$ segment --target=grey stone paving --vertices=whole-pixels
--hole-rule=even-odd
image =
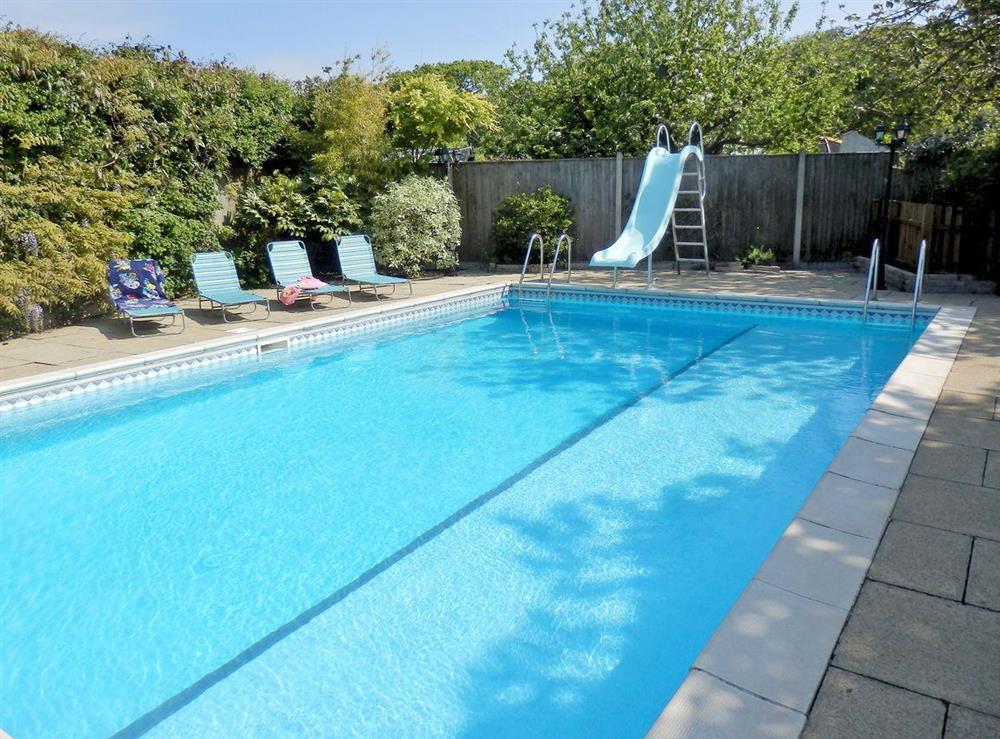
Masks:
[[[977,539],[974,546],[966,591],[966,602],[994,610],[1000,611],[1000,543],[986,539]]]
[[[879,581],[955,600],[961,600],[965,588],[973,539],[968,536],[894,519],[888,526],[869,572],[869,577]]]
[[[993,298],[981,304],[931,416],[863,586],[838,641],[822,685],[812,705],[803,735],[812,739],[863,737],[944,737],[948,739],[997,739],[1000,735],[1000,369],[1000,308]]]
[[[984,714],[966,709],[952,704],[948,710],[946,727],[943,739],[995,739],[1000,736],[1000,719]]]
[[[945,722],[947,706],[943,701],[898,688],[852,673],[831,667],[821,686],[815,709],[802,736],[806,739],[817,739],[836,736],[845,739],[868,739],[872,737],[893,737],[897,739],[940,739]]]
[[[989,450],[928,439],[917,447],[917,451],[910,468],[911,472],[924,476],[938,478],[976,485],[981,484]]]
[[[988,713],[1000,713],[1000,613],[868,580],[864,586],[833,655],[833,664],[840,668],[913,691]]]

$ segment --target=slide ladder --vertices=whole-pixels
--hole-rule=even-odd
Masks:
[[[703,159],[689,157],[684,163],[681,175],[681,186],[677,193],[675,205],[671,212],[671,232],[673,239],[676,270],[679,275],[682,262],[702,263],[707,273],[710,267],[707,240],[704,201],[706,192]],[[689,133],[689,141],[694,137],[696,127],[699,147],[701,143],[700,125],[694,123]],[[682,252],[691,255],[682,257]]]
[[[677,271],[683,262],[702,264],[707,271],[710,267],[704,206],[705,192],[704,156],[701,127],[695,122],[689,129],[688,143],[676,152],[671,151],[669,132],[665,125],[658,126],[655,145],[647,155],[632,211],[621,235],[611,246],[594,254],[590,263],[592,267],[614,268],[617,283],[617,268],[635,268],[641,260],[647,259],[647,288],[652,286],[652,255],[669,229],[673,238]]]

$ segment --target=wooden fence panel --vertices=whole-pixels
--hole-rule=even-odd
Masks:
[[[576,212],[577,239],[573,257],[583,261],[615,240],[615,194],[617,171],[615,159],[556,160],[472,162],[454,167],[453,184],[462,209],[463,233],[460,256],[466,262],[484,262],[492,249],[490,231],[493,214],[501,199],[513,193],[530,191],[544,185],[572,199]],[[773,249],[780,259],[790,259],[794,239],[797,155],[707,156],[706,160],[708,241],[713,259],[731,260],[755,243]],[[845,251],[863,252],[870,232],[870,203],[883,192],[886,154],[862,154],[806,155],[802,236],[802,261],[836,259]],[[627,220],[639,181],[644,159],[623,159],[621,221]],[[657,251],[658,258],[672,258],[672,248]]]
[[[802,261],[837,260],[844,252],[861,253],[870,251],[871,224],[869,218],[871,203],[883,195],[887,162],[887,153],[860,153],[856,154],[812,155],[806,159],[802,246]]]
[[[603,159],[535,160],[466,163],[453,168],[453,185],[461,207],[463,235],[460,253],[462,261],[485,262],[492,250],[490,231],[494,212],[502,199],[512,194],[532,191],[547,184],[557,193],[570,198],[575,209],[575,226],[577,237],[574,247],[574,258],[585,259],[615,239],[613,214],[615,201],[616,160]]]

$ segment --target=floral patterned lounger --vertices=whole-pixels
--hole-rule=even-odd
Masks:
[[[110,298],[118,315],[127,318],[133,335],[137,336],[134,323],[135,319],[146,319],[173,316],[172,326],[176,321],[178,314],[182,318],[181,333],[185,327],[183,310],[167,298],[164,289],[165,280],[163,271],[155,260],[118,260],[108,264],[108,281]]]

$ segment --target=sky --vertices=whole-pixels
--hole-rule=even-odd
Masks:
[[[373,0],[363,1],[329,0],[53,0],[0,0],[0,20],[60,35],[78,43],[92,45],[119,42],[128,37],[171,47],[197,60],[225,58],[240,66],[249,66],[294,80],[317,73],[351,53],[367,54],[374,48],[388,49],[394,68],[407,69],[418,64],[467,58],[501,61],[510,46],[529,47],[534,39],[534,25],[563,13],[573,5],[569,0]],[[822,12],[822,0],[801,0],[792,33],[811,31]],[[827,13],[835,18],[845,15],[838,7],[842,2],[848,11],[866,15],[874,0],[830,0]],[[780,0],[787,9],[793,0]]]

